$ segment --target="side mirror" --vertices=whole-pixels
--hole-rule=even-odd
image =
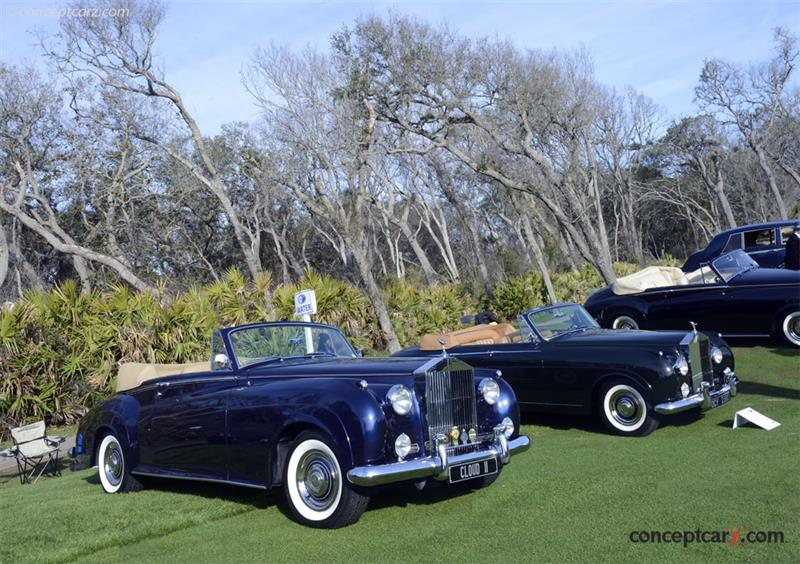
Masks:
[[[221,370],[230,370],[232,367],[230,360],[224,353],[219,353],[214,356],[212,363],[212,370],[216,371]]]
[[[363,347],[359,347],[356,352],[359,357],[364,357],[365,352],[365,348]]]

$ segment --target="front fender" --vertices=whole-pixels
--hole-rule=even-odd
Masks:
[[[87,467],[95,465],[97,450],[101,438],[110,432],[116,436],[124,450],[127,459],[133,468],[139,463],[139,447],[137,433],[137,424],[140,408],[139,402],[132,396],[125,394],[118,394],[93,407],[80,421],[76,435],[76,458],[82,467]]]

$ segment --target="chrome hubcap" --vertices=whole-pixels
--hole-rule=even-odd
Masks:
[[[122,455],[117,444],[112,444],[105,450],[103,465],[106,478],[111,485],[114,486],[118,485],[121,481],[123,469],[123,460]]]
[[[615,420],[623,425],[633,425],[639,420],[644,410],[644,406],[640,400],[630,392],[625,390],[621,390],[614,393],[609,400],[609,405],[611,413]]]
[[[335,464],[324,452],[314,450],[305,454],[298,464],[296,475],[297,488],[304,503],[309,507],[317,511],[322,511],[330,507],[335,500],[339,489],[339,478]]]
[[[633,330],[638,329],[637,323],[631,318],[627,316],[621,316],[614,320],[613,325],[613,329],[628,330]]]

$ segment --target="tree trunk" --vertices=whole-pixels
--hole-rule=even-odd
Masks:
[[[767,160],[765,153],[760,145],[751,141],[751,146],[757,155],[759,164],[767,178],[770,190],[771,191],[777,205],[781,220],[789,217],[781,194],[776,182],[774,174]]]
[[[416,234],[411,228],[405,220],[399,222],[402,233],[408,241],[420,265],[427,283],[433,285],[436,281],[436,273],[429,260],[426,253],[420,244]]]
[[[8,274],[9,264],[9,249],[4,227],[0,223],[0,287],[3,285]]]
[[[549,271],[545,260],[544,253],[538,241],[534,232],[529,218],[526,213],[522,213],[521,216],[524,230],[539,269],[542,274],[543,279],[550,302],[554,303],[558,302],[552,282],[550,278]]]
[[[382,293],[375,279],[370,267],[365,251],[352,245],[351,241],[351,247],[354,259],[359,270],[361,278],[364,283],[367,294],[371,301],[376,312],[380,326],[386,340],[390,353],[398,352],[401,348],[398,338],[394,329],[388,309]]]

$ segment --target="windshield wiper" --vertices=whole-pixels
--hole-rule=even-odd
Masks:
[[[299,355],[300,358],[311,358],[330,357],[334,357],[338,356],[334,353],[321,351],[316,351],[318,352],[307,353],[303,355]],[[289,357],[292,358],[297,358],[295,357]]]

